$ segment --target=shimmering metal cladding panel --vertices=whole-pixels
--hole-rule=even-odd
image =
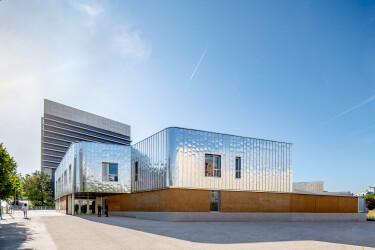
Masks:
[[[291,149],[291,144],[287,143],[250,138],[210,132],[178,128],[168,128],[134,145],[132,153],[132,192],[158,189],[167,187],[209,189],[214,190],[240,190],[286,192],[292,192]],[[205,177],[205,154],[221,155],[221,177]],[[241,178],[235,178],[235,157],[241,157]],[[135,161],[139,164],[138,181],[134,181],[134,171]]]
[[[169,140],[171,182],[169,186],[181,188],[198,188],[214,190],[244,190],[259,191],[288,192],[292,192],[291,151],[291,144],[287,143],[250,138],[224,134],[179,128],[168,128]],[[221,156],[221,177],[209,177],[205,176],[205,154],[213,154]],[[241,157],[241,178],[235,178],[235,161],[236,157]]]
[[[131,189],[131,147],[119,145],[98,143],[82,142],[77,143],[73,143],[65,155],[55,173],[55,198],[75,192],[91,192],[114,193],[130,193]],[[118,163],[118,182],[103,181],[102,176],[102,163]],[[71,181],[67,180],[63,185],[59,185],[58,180],[63,178],[66,170],[69,177],[69,166],[72,166],[72,172]]]
[[[324,182],[322,181],[315,181],[311,182],[294,182],[293,185],[293,192],[298,193],[306,193],[304,192],[311,193],[323,193],[324,190],[323,185],[324,187]]]
[[[165,129],[142,141],[132,146],[132,192],[137,192],[141,191],[162,189],[167,187],[168,174],[167,170],[168,162],[168,150],[167,146],[168,130]],[[135,174],[135,165],[137,161],[138,167],[138,175],[136,181]]]
[[[56,169],[55,174],[55,181],[54,185],[55,189],[55,199],[56,199],[64,195],[69,194],[73,192],[74,180],[73,178],[74,174],[74,156],[76,144],[72,144],[61,161],[58,168]],[[66,170],[67,172],[67,177],[68,175],[67,181],[68,182],[64,183],[64,174]],[[69,165],[71,168],[70,173],[69,170]]]

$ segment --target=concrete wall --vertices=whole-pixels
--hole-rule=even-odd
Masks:
[[[304,194],[280,193],[248,192],[243,191],[221,191],[221,212],[274,213],[358,213],[358,197],[329,196]],[[137,193],[116,195],[108,197],[108,201],[109,211],[126,211],[149,212],[210,212],[210,190],[178,189],[165,189],[161,190]]]
[[[152,220],[180,222],[260,222],[269,221],[276,222],[274,221],[283,222],[326,222],[330,221],[339,222],[346,222],[351,221],[360,222],[366,221],[366,213],[251,213],[241,212],[233,213],[229,212],[225,213],[189,212],[122,212],[116,211],[118,212],[111,212],[111,215],[131,217],[135,218]]]

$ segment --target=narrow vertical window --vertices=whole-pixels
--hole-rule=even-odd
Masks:
[[[241,178],[241,159],[240,157],[236,157],[235,162],[235,178]]]
[[[67,176],[67,170],[65,170],[64,173],[64,186],[68,185],[67,184],[68,179]]]
[[[134,180],[137,181],[138,181],[138,162],[135,162],[135,171]]]
[[[221,156],[219,155],[206,154],[205,157],[205,176],[210,176],[221,177]]]
[[[71,183],[72,172],[71,169],[71,163],[69,166],[69,183]]]
[[[210,196],[210,211],[219,212],[220,210],[220,191],[211,191]]]

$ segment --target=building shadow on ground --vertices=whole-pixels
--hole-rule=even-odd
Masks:
[[[9,249],[21,249],[22,244],[29,240],[30,235],[31,235],[28,229],[23,225],[19,223],[15,222],[8,223],[3,225],[0,221],[0,249],[4,250]]]
[[[127,217],[99,217],[92,215],[79,215],[78,217],[85,220],[144,232],[199,243],[224,244],[269,242],[292,241],[315,241],[371,247],[375,247],[375,222],[273,222],[169,222],[138,219]]]

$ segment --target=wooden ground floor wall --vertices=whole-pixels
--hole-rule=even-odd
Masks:
[[[68,210],[68,199],[67,197],[69,196],[63,196],[59,199],[55,200],[55,206],[57,210]]]
[[[358,197],[352,197],[316,195],[301,194],[253,192],[237,191],[220,191],[221,197],[221,212],[262,212],[287,213],[358,213]],[[166,189],[161,190],[111,196],[107,197],[109,211],[127,211],[160,212],[210,212],[210,190],[178,189]]]

